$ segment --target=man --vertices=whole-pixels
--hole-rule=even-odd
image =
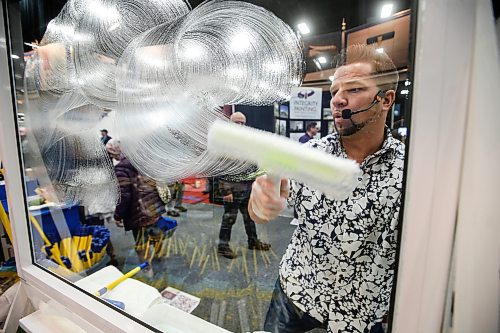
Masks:
[[[395,265],[397,230],[401,199],[404,157],[404,145],[392,137],[385,125],[386,116],[394,101],[398,78],[395,66],[387,55],[365,45],[355,45],[348,48],[333,77],[331,88],[331,108],[338,133],[333,133],[319,140],[311,140],[308,145],[336,156],[353,159],[359,163],[362,171],[358,185],[345,201],[331,200],[319,192],[293,180],[281,180],[280,196],[274,193],[275,187],[265,176],[258,177],[253,186],[249,206],[250,215],[257,223],[265,223],[275,218],[283,208],[286,200],[296,208],[301,220],[280,263],[279,277],[267,315],[265,326],[265,331],[282,333],[303,332],[322,326],[332,333],[366,333],[381,332],[381,320],[388,310]]]
[[[108,132],[107,129],[102,129],[101,132],[101,139],[100,139],[102,144],[105,145],[107,144],[110,139],[112,139],[112,137],[108,136]]]
[[[232,227],[237,220],[238,209],[242,215],[248,240],[248,248],[251,249],[266,251],[270,249],[271,245],[263,242],[258,239],[256,231],[256,226],[254,222],[250,217],[248,210],[248,202],[252,185],[254,181],[253,178],[244,180],[238,179],[238,181],[233,180],[242,176],[238,174],[235,178],[227,177],[219,181],[219,193],[223,196],[224,210],[219,236],[218,254],[230,259],[236,258],[236,254],[231,248],[229,244]],[[236,112],[231,115],[230,120],[235,123],[244,126],[246,123],[246,118],[244,114],[240,112]]]
[[[314,137],[318,132],[317,123],[315,122],[309,122],[306,128],[306,133],[302,136],[299,138],[299,142],[302,143],[306,143],[310,140],[314,138]]]

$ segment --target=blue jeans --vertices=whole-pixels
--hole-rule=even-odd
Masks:
[[[266,317],[264,325],[264,330],[273,333],[301,333],[309,331],[316,328],[321,328],[326,329],[327,323],[322,323],[301,310],[294,305],[292,300],[289,299],[282,289],[278,278],[273,293],[272,298]],[[381,323],[376,323],[368,333],[384,333]]]

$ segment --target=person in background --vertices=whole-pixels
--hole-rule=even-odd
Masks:
[[[168,185],[169,190],[171,194],[171,200],[167,204],[167,215],[171,216],[176,217],[180,216],[179,212],[185,212],[188,210],[182,205],[185,185],[182,181],[179,181]]]
[[[244,175],[237,175],[232,177],[228,176],[224,177],[219,180],[219,194],[223,197],[224,207],[224,211],[219,236],[218,253],[226,258],[233,259],[237,257],[236,253],[232,250],[229,244],[231,236],[232,226],[236,223],[238,211],[240,211],[242,215],[248,240],[248,248],[251,249],[267,251],[271,248],[270,244],[260,241],[257,236],[256,227],[248,212],[248,202],[252,185],[255,178],[245,179]],[[246,118],[244,114],[240,112],[236,112],[231,115],[230,120],[235,123],[244,126],[246,123]]]
[[[106,145],[110,139],[112,139],[113,138],[109,136],[108,133],[107,129],[102,129],[101,132],[101,136],[100,140],[102,144]]]
[[[300,143],[305,143],[314,138],[314,137],[318,132],[317,123],[315,122],[310,122],[309,124],[308,122],[306,129],[306,133],[298,139]]]
[[[161,237],[162,231],[157,227],[157,223],[163,213],[165,213],[165,206],[158,193],[155,181],[147,176],[141,175],[125,156],[121,152],[119,141],[114,139],[109,141],[106,147],[108,151],[114,159],[119,159],[119,163],[115,165],[115,170],[119,185],[120,191],[120,200],[114,211],[114,218],[118,226],[123,226],[127,232],[131,229],[136,244],[135,248],[139,258],[140,262],[148,261],[152,261],[145,257],[146,249],[146,244],[153,243]],[[151,265],[144,272],[147,277],[153,277],[153,271]]]
[[[319,140],[311,140],[306,144],[313,149],[319,149],[334,156],[351,159],[359,163],[362,171],[357,186],[346,200],[334,200],[302,183],[292,180],[282,179],[279,193],[267,176],[258,177],[254,183],[249,203],[249,212],[255,222],[264,223],[274,219],[284,207],[286,200],[297,209],[300,220],[280,264],[279,275],[263,328],[267,332],[292,333],[304,332],[317,328],[326,328],[328,333],[383,333],[382,321],[389,308],[396,261],[397,237],[401,201],[405,147],[403,143],[393,138],[390,131],[385,125],[387,114],[395,100],[398,80],[398,72],[392,60],[384,53],[378,53],[374,47],[365,45],[351,45],[340,57],[332,80],[330,104],[337,131]]]

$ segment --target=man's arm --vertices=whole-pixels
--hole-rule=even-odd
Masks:
[[[223,202],[233,202],[233,187],[234,183],[224,180],[221,179],[219,182],[219,193],[222,198]]]
[[[265,175],[257,178],[253,184],[248,207],[249,214],[253,221],[260,224],[266,223],[276,218],[285,207],[285,202],[289,195],[289,189],[288,180],[284,178],[281,179],[279,194],[275,187],[274,183]]]

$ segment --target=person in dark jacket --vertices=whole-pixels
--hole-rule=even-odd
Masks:
[[[242,215],[246,233],[248,238],[248,248],[252,250],[259,250],[266,251],[270,249],[271,245],[258,239],[255,223],[251,218],[248,212],[248,202],[254,178],[244,179],[243,175],[237,175],[233,177],[221,177],[219,184],[219,192],[222,197],[224,204],[224,211],[219,236],[218,253],[226,258],[233,259],[237,257],[236,253],[232,250],[229,244],[231,236],[232,227],[236,222],[238,211],[240,211]],[[240,112],[236,112],[231,115],[230,121],[240,125],[246,125],[246,118],[244,114]]]
[[[108,133],[107,129],[102,129],[101,132],[101,137],[100,139],[102,144],[105,145],[107,144],[112,137],[108,135]]]
[[[314,138],[314,136],[318,133],[317,122],[310,122],[309,124],[308,122],[306,129],[306,133],[298,139],[300,143],[305,143]]]
[[[125,156],[121,152],[119,141],[114,138],[107,143],[106,147],[111,156],[115,159],[120,161],[115,166],[115,171],[118,181],[120,189],[120,203],[115,207],[114,218],[118,225],[122,224],[126,231],[132,231],[136,244],[136,250],[141,262],[147,260],[145,257],[145,245],[149,243],[154,242],[161,237],[161,232],[157,227],[157,222],[161,216],[165,211],[165,207],[158,193],[155,181],[147,176],[141,175]],[[152,271],[146,271],[145,273],[152,276]]]

